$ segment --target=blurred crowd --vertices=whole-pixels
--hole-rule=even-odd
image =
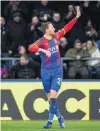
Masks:
[[[94,78],[96,79],[100,79],[100,1],[94,1],[88,2],[90,1],[74,2],[62,2],[42,0],[40,1],[24,1],[12,0],[8,2],[2,1],[1,6],[2,10],[0,19],[1,33],[1,57],[3,58],[12,57],[21,59],[14,64],[15,65],[8,64],[9,62],[5,60],[1,60],[1,70],[0,75],[2,79],[40,79],[40,68],[41,62],[40,58],[39,53],[32,53],[28,52],[28,46],[44,35],[41,28],[41,24],[48,21],[52,22],[57,32],[58,31],[65,26],[64,25],[74,18],[76,14],[76,6],[79,5],[81,9],[82,14],[78,21],[69,33],[60,39],[60,44],[59,48],[61,57],[64,58],[63,63],[63,75],[65,79],[73,79],[77,78],[90,79]]]

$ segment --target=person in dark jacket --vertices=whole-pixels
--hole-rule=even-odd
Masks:
[[[18,51],[19,55],[18,53],[18,56],[21,56],[25,54],[28,54],[30,60],[35,61],[39,64],[41,64],[40,56],[39,53],[28,53],[26,48],[24,47],[26,46],[21,45],[23,46],[19,46]],[[38,67],[37,70],[39,70]]]
[[[40,3],[41,4],[37,4],[39,5],[34,9],[33,14],[38,15],[39,16],[39,20],[42,22],[46,22],[51,20],[52,11],[51,8],[50,9],[48,2],[49,4],[48,0],[41,0]]]
[[[8,51],[9,55],[11,55],[11,54],[16,52],[18,48],[18,46],[24,44],[24,40],[26,39],[26,26],[25,21],[21,18],[21,14],[19,12],[15,12],[17,13],[14,13],[12,17],[14,18],[12,20],[8,22],[8,34],[10,39],[9,42],[9,53]]]
[[[38,77],[38,72],[34,72],[36,71],[34,70],[40,66],[37,62],[33,61],[30,61],[27,55],[25,54],[20,57],[20,62],[13,66],[12,67],[9,72],[9,73],[10,78],[25,79],[34,79]]]
[[[0,17],[0,21],[1,31],[1,52],[3,53],[7,53],[7,45],[8,47],[7,41],[8,43],[7,39],[7,35],[8,33],[6,23],[4,18],[2,17]]]
[[[60,49],[60,56],[63,57],[64,57],[66,52],[67,52],[68,48],[68,42],[66,38],[67,37],[62,37],[60,40],[59,51]]]
[[[98,38],[98,34],[91,21],[92,20],[88,20],[87,24],[85,28],[85,32],[86,34],[87,40],[90,39],[96,40]]]
[[[12,16],[13,13],[16,12],[20,12],[24,18],[27,18],[28,13],[28,9],[26,5],[21,1],[17,0],[11,0],[6,6],[4,10],[4,14],[7,20],[10,20]]]
[[[54,27],[56,30],[57,31],[58,31],[64,27],[65,23],[62,19],[61,21],[61,16],[59,12],[54,12],[52,18],[53,18],[53,22],[52,22]]]
[[[74,46],[74,48],[68,50],[66,54],[65,53],[65,57],[68,57],[74,60],[69,61],[69,68],[68,77],[72,79],[74,79],[77,74],[81,75],[81,77],[85,79],[88,78],[88,71],[85,64],[85,61],[82,61],[82,58],[85,58],[90,57],[90,56],[87,50],[82,49],[82,45],[80,41],[78,40],[76,40]]]
[[[28,41],[28,45],[32,44],[33,42],[37,40],[41,37],[43,36],[43,32],[41,30],[39,20],[37,16],[33,16],[32,19],[31,24],[29,24],[27,33]]]

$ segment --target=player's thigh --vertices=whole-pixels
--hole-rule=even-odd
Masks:
[[[53,90],[57,92],[58,92],[61,86],[62,80],[62,71],[63,70],[60,69],[56,70],[54,76],[53,75],[52,80],[51,84],[52,82],[51,86],[51,90]]]
[[[44,90],[46,94],[50,93],[51,86],[50,77],[50,76],[48,72],[43,72],[42,70],[41,75],[42,82],[44,89]]]

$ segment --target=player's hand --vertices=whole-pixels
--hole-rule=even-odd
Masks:
[[[80,7],[78,5],[76,8],[76,12],[77,12],[76,16],[78,19],[81,15]]]
[[[50,57],[51,55],[50,51],[47,51],[45,52],[46,56]]]
[[[51,55],[50,51],[42,49],[43,48],[39,48],[39,52],[44,52],[42,53],[46,54],[46,56],[50,57]]]
[[[36,52],[35,55],[39,55],[39,52]]]
[[[80,55],[77,55],[76,58],[76,60],[80,60],[81,56],[80,58]]]

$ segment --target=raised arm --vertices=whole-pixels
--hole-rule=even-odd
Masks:
[[[77,20],[80,16],[81,14],[79,5],[76,10],[77,10],[77,14],[75,18],[70,21],[69,23],[64,26],[65,27],[60,30],[62,31],[57,32],[56,35],[58,39],[59,39],[64,36],[67,32],[69,32],[77,21]]]

